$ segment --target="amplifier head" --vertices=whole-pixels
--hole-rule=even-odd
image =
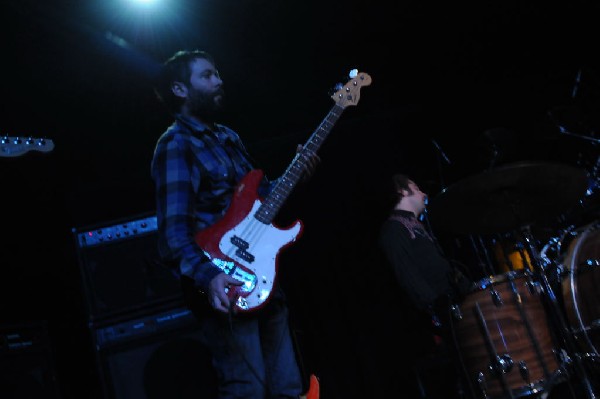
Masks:
[[[145,215],[72,230],[75,235],[82,280],[87,301],[90,321],[97,321],[156,307],[165,302],[180,301],[182,297],[179,280],[170,268],[161,262],[157,246],[157,232],[156,217],[152,215]]]

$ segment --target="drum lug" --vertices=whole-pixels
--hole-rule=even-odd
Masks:
[[[479,372],[477,378],[477,383],[480,390],[483,396],[483,398],[488,398],[487,391],[487,384],[483,372]]]
[[[531,385],[530,378],[530,374],[529,370],[525,361],[521,360],[520,362],[519,360],[519,371],[522,378],[527,384],[527,385]]]
[[[533,280],[528,280],[525,284],[528,290],[531,295],[536,295],[541,294],[542,290],[541,285],[537,282],[531,281]]]
[[[512,369],[514,364],[512,359],[510,355],[505,354],[501,356],[497,356],[495,362],[489,366],[490,371],[491,371],[497,375],[509,373]]]
[[[582,267],[586,267],[590,268],[600,266],[600,260],[598,259],[593,259],[589,258],[591,259],[587,259],[583,262],[582,262],[580,266]]]
[[[587,353],[582,354],[582,358],[592,362],[593,363],[599,363],[600,365],[600,357],[595,353],[585,352]]]
[[[459,321],[463,320],[463,315],[460,306],[457,304],[452,304],[450,308],[451,313],[454,319]]]
[[[564,278],[568,278],[569,274],[570,276],[570,272],[564,265],[560,265],[557,267],[556,274],[556,279],[557,281],[561,281]]]
[[[504,305],[503,301],[498,292],[499,291],[493,290],[491,290],[490,293],[492,297],[493,302],[496,307],[500,307]]]

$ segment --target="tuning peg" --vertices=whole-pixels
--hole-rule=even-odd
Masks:
[[[350,70],[350,71],[348,75],[350,79],[353,79],[357,77],[358,75],[358,71],[357,69],[354,69]]]
[[[337,83],[330,91],[328,94],[331,96],[333,95],[343,88],[343,84],[341,83]]]

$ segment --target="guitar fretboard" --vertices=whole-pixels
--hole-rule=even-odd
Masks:
[[[277,183],[271,192],[257,211],[255,217],[260,221],[266,224],[270,224],[273,220],[290,194],[299,181],[302,175],[311,154],[315,154],[329,134],[345,108],[335,104],[318,127],[312,134],[299,153],[297,153],[294,159]]]

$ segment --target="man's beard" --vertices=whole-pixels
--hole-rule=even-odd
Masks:
[[[188,103],[190,113],[195,116],[206,122],[214,122],[219,115],[220,115],[223,108],[224,100],[224,91],[220,88],[217,92],[211,93],[206,93],[199,90],[192,90],[189,92]]]

